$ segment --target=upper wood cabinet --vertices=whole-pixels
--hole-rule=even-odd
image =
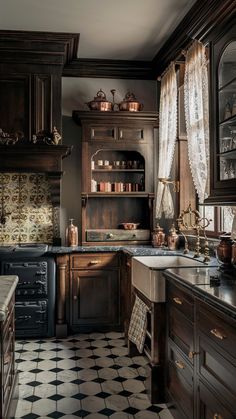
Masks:
[[[78,45],[78,34],[71,34],[40,32],[8,31],[0,31],[0,128],[12,137],[20,136],[20,142],[31,141],[32,137],[42,131],[46,136],[51,135],[54,125],[61,134],[61,78],[64,65],[76,56]]]
[[[157,114],[153,112],[123,112],[73,111],[73,119],[82,126],[82,244],[109,243],[117,244],[134,243],[149,243],[151,233],[153,220],[152,211],[152,205],[154,197],[154,129],[157,124]],[[138,228],[133,230],[123,230],[122,225],[127,222],[138,224]]]
[[[210,191],[210,195],[206,202],[208,203],[231,204],[236,202],[236,26],[235,21],[230,24],[225,25],[223,30],[217,34],[211,42],[211,54],[210,101],[210,150],[211,154],[210,165],[211,180]]]

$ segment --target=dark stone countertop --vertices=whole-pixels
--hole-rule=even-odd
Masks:
[[[166,270],[165,275],[184,286],[188,288],[198,297],[212,305],[216,308],[222,310],[227,314],[236,319],[236,269],[226,272],[224,272],[215,267],[204,268],[200,267],[201,268],[175,268]]]
[[[1,288],[0,297],[0,321],[4,321],[6,317],[8,312],[8,308],[7,307],[13,294],[15,291],[16,286],[18,282],[18,277],[14,275],[3,275],[1,276],[0,277],[0,284]]]

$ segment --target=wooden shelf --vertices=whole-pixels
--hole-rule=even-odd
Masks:
[[[87,192],[82,192],[81,194],[83,198],[96,197],[102,198],[113,197],[122,197],[127,196],[125,197],[148,198],[154,198],[154,193],[149,193],[143,192],[139,191],[141,192],[91,192],[85,193]]]
[[[120,173],[125,172],[144,172],[144,169],[92,169],[92,172],[98,172],[102,173],[107,172],[111,173],[112,172],[122,172]]]
[[[219,153],[218,156],[223,158],[226,159],[235,159],[236,157],[236,149],[232,149],[222,153]]]

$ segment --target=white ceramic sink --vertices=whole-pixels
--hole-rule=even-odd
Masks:
[[[204,263],[191,258],[179,255],[168,256],[155,256],[148,256],[132,257],[132,285],[148,298],[151,302],[165,302],[165,279],[163,275],[163,271],[169,268],[198,267],[208,266],[204,264]]]

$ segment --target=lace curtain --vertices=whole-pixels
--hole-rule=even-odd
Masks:
[[[194,184],[199,198],[199,202],[203,203],[204,199],[208,196],[209,184],[209,178],[208,174],[209,166],[209,133],[208,88],[208,84],[207,63],[206,59],[205,48],[203,44],[197,41],[196,40],[188,50],[186,55],[185,68],[184,91],[185,111],[186,125],[187,131],[189,160]]]
[[[176,140],[177,126],[177,85],[175,68],[175,64],[172,63],[163,77],[162,76],[161,85],[160,110],[159,115],[159,158],[158,179],[167,179],[170,175],[171,167],[173,159]],[[174,207],[172,198],[168,184],[164,183],[159,180],[158,182],[156,196],[156,218],[161,218],[163,212],[166,218],[174,218]]]

